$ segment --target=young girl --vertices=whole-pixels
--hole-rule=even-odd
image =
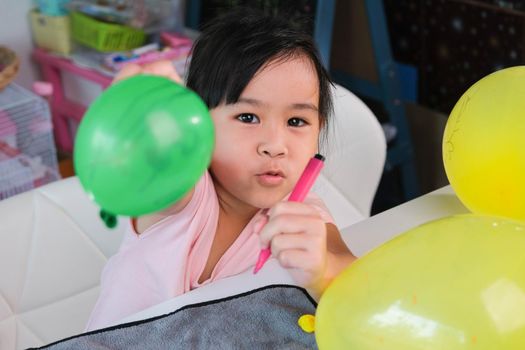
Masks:
[[[205,28],[195,45],[186,85],[200,95],[209,108],[215,126],[216,142],[210,167],[190,193],[165,211],[130,220],[121,249],[109,261],[102,274],[100,297],[91,316],[88,329],[100,328],[134,313],[219,279],[253,269],[261,248],[271,247],[273,257],[288,270],[296,282],[318,299],[331,280],[355,259],[347,248],[322,201],[311,193],[303,203],[285,201],[309,160],[318,150],[320,130],[327,127],[331,107],[330,82],[310,36],[292,27],[287,21],[258,13],[242,11],[223,16]],[[130,65],[121,72],[119,79],[140,73],[157,74],[180,80],[169,63],[159,63],[144,67]]]

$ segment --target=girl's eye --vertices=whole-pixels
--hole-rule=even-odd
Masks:
[[[244,123],[257,123],[259,122],[259,118],[256,115],[248,113],[244,113],[237,116],[237,118],[238,120]]]
[[[288,121],[288,125],[294,127],[300,127],[308,124],[307,123],[305,120],[304,120],[300,118],[294,117],[295,118],[290,118]]]

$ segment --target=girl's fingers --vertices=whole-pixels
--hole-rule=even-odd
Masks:
[[[171,74],[170,74],[169,78],[174,81],[181,85],[184,85],[184,83],[182,79],[179,74],[175,71]]]
[[[278,235],[273,238],[271,242],[271,247],[272,255],[278,258],[287,255],[287,252],[293,252],[300,251],[304,253],[305,260],[301,261],[299,265],[287,266],[288,267],[307,269],[315,267],[322,263],[322,254],[320,253],[326,251],[326,241],[320,236],[308,236],[298,233],[300,234],[288,234]]]
[[[123,67],[115,77],[112,83],[118,82],[119,81],[139,74],[142,72],[142,68],[138,64],[130,63]]]
[[[311,216],[320,217],[319,212],[312,206],[304,203],[298,202],[279,202],[268,210],[267,214],[270,218],[284,214],[310,215]]]
[[[130,63],[124,66],[119,72],[114,79],[113,82],[114,83],[127,78],[140,74],[149,74],[166,77],[180,84],[184,83],[181,78],[174,68],[172,62],[164,60],[155,62],[141,66],[134,63]]]
[[[296,249],[286,250],[279,253],[276,257],[282,267],[290,269],[299,269],[305,271],[309,270],[309,266],[316,266],[312,262],[311,254],[305,251]]]
[[[306,250],[310,250],[311,246],[310,240],[306,239],[304,233],[290,233],[286,234],[276,235],[271,241],[271,250],[273,255],[277,256],[280,252],[291,249]]]
[[[262,216],[262,217],[256,220],[253,225],[253,231],[255,234],[259,234],[259,233],[267,223],[268,221],[268,216]]]
[[[143,66],[144,73],[162,76],[169,78],[177,82],[182,84],[182,80],[176,71],[171,61],[163,60],[164,61],[159,61],[149,64]]]
[[[275,236],[281,234],[289,234],[300,233],[308,235],[321,235],[326,232],[325,224],[319,218],[315,217],[290,214],[282,214],[282,215],[271,217],[268,222],[262,229],[260,233],[260,239],[262,247],[267,247]]]

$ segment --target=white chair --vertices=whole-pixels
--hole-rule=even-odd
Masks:
[[[106,228],[98,216],[98,208],[90,201],[81,188],[77,179],[72,177],[16,196],[0,202],[0,349],[6,350],[40,346],[82,332],[98,295],[100,273],[109,256],[117,250],[122,235],[122,223],[115,229]],[[331,210],[338,224],[342,228],[369,216],[371,203],[382,171],[386,148],[383,133],[373,114],[357,97],[340,87],[334,89],[335,99],[335,115],[326,153],[327,159],[324,174],[316,184],[316,190]]]
[[[331,212],[339,228],[342,229],[364,218],[369,217],[372,203],[384,167],[386,156],[386,141],[382,128],[372,112],[358,97],[343,87],[336,84],[333,90],[334,114],[328,129],[327,142],[321,145],[321,151],[326,156],[326,160],[322,175],[315,184],[314,191],[323,198]]]
[[[109,256],[116,252],[122,236],[121,225],[114,231],[106,229],[98,216],[98,209],[85,195],[76,177],[73,177],[0,201],[0,350],[19,349],[43,345],[68,336],[82,332],[98,295],[100,273]]]

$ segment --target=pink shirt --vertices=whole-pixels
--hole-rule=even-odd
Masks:
[[[134,230],[129,219],[126,227],[123,242],[118,252],[110,258],[102,273],[100,294],[87,326],[87,330],[97,329],[111,324],[125,317],[216,280],[238,274],[252,268],[255,264],[260,250],[259,238],[253,229],[253,223],[262,215],[260,211],[253,217],[234,242],[219,260],[213,270],[209,279],[201,283],[197,282],[205,267],[210,252],[217,226],[219,210],[218,200],[211,177],[207,172],[197,184],[191,200],[183,210],[158,222],[139,235]],[[305,201],[317,208],[325,222],[334,222],[324,204],[317,196],[310,194]]]

